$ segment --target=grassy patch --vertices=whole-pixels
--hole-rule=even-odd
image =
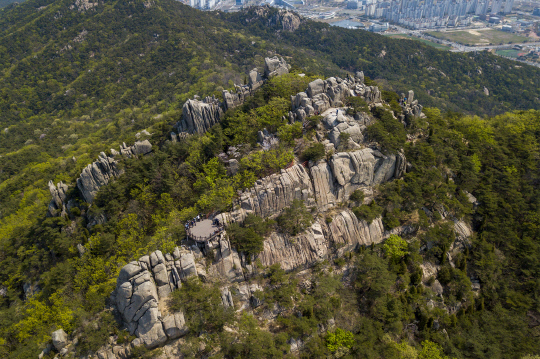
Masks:
[[[442,39],[444,39],[471,46],[476,45],[494,45],[512,43],[520,43],[528,41],[528,38],[494,29],[490,29],[488,30],[469,30],[446,32],[428,32],[429,35]]]

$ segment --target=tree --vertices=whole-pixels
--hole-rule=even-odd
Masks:
[[[313,218],[311,214],[306,207],[303,201],[295,198],[291,204],[291,206],[285,209],[281,215],[277,219],[278,225],[283,232],[291,236],[294,236],[304,231],[308,227],[312,224]]]
[[[325,148],[323,144],[321,143],[317,143],[312,145],[303,151],[302,156],[301,156],[304,161],[311,161],[315,162],[321,160],[325,155]]]
[[[229,236],[232,245],[236,247],[238,251],[245,252],[248,257],[257,254],[263,250],[264,235],[267,235],[273,226],[274,221],[270,220],[265,220],[257,215],[249,214],[242,225],[235,223],[230,224],[227,228],[227,232]]]
[[[336,328],[336,330],[327,334],[326,339],[326,346],[330,352],[335,352],[341,348],[347,348],[347,349],[351,348],[354,343],[354,336],[350,331],[344,330],[340,328]]]
[[[407,248],[408,250],[408,243],[399,236],[394,234],[392,234],[384,243],[383,247],[385,254],[391,261],[395,263],[397,262],[408,253]]]

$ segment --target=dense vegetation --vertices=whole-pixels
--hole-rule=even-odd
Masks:
[[[184,222],[198,213],[230,209],[237,192],[250,187],[258,179],[287,166],[293,159],[316,160],[324,157],[324,148],[313,139],[321,118],[311,117],[305,127],[282,120],[290,108],[289,96],[305,89],[313,74],[334,75],[361,69],[397,92],[414,88],[421,102],[484,115],[515,109],[538,108],[539,70],[483,53],[462,55],[443,52],[418,44],[306,21],[296,32],[283,32],[272,8],[262,18],[251,10],[236,14],[202,13],[172,1],[103,2],[88,10],[70,9],[71,1],[32,0],[0,10],[0,199],[0,358],[34,358],[57,327],[84,337],[77,346],[78,355],[96,350],[113,334],[130,341],[105,308],[121,265],[156,248],[168,252],[185,237]],[[412,120],[405,129],[388,111],[396,109],[396,93],[383,92],[389,107],[371,109],[375,123],[367,129],[368,139],[379,142],[387,152],[403,149],[411,166],[404,178],[376,188],[376,200],[366,205],[360,192],[351,198],[354,214],[369,222],[382,215],[386,230],[406,224],[417,231],[409,238],[394,237],[383,246],[373,246],[316,267],[309,286],[276,265],[262,270],[257,280],[269,284],[259,296],[262,310],[280,309],[276,325],[262,330],[254,316],[245,315],[239,320],[218,306],[218,291],[209,284],[188,283],[175,296],[192,326],[184,351],[191,356],[219,348],[226,357],[284,357],[291,339],[304,341],[301,357],[339,356],[439,358],[442,352],[457,358],[515,358],[539,353],[540,267],[538,168],[540,132],[538,111],[519,111],[483,118],[426,108],[427,120]],[[165,140],[180,115],[182,102],[195,94],[210,95],[245,80],[243,74],[276,50],[309,76],[291,75],[275,78],[209,132],[175,144]],[[72,184],[82,169],[105,149],[134,141],[140,130],[148,129],[154,147],[151,155],[122,161],[125,174],[102,189],[90,208]],[[297,202],[275,223],[254,217],[231,229],[231,240],[239,250],[252,255],[261,250],[263,236],[276,229],[293,237],[311,223],[314,215]],[[50,197],[46,184],[50,180],[67,182],[76,205],[67,218],[47,218],[45,214]],[[453,258],[448,258],[454,238],[453,217],[471,221],[476,232],[468,246]],[[431,261],[441,268],[430,284],[441,283],[444,300],[420,282],[422,261]],[[225,167],[215,156],[234,144],[239,150],[238,174],[228,177]],[[282,146],[266,152],[256,150],[256,132],[264,128],[278,135]],[[351,113],[368,110],[365,103],[351,100]],[[348,281],[331,272],[348,267]],[[105,223],[88,227],[91,218],[106,217]],[[223,325],[233,325],[240,334],[238,341]],[[471,277],[481,284],[480,291],[471,290]],[[77,243],[86,246],[83,255],[77,251]],[[490,89],[490,97],[483,96],[483,85]],[[477,197],[477,203],[470,203],[468,193]],[[188,306],[183,298],[194,298]]]

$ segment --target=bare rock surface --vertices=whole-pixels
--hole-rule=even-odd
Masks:
[[[381,93],[377,86],[368,86],[364,84],[364,80],[363,73],[357,73],[356,77],[350,77],[343,79],[335,77],[331,77],[326,80],[317,79],[308,84],[307,90],[291,97],[292,110],[289,114],[289,122],[299,121],[303,122],[307,117],[322,114],[331,107],[339,107],[343,106],[346,98],[352,96],[360,97],[370,104],[374,104],[381,103]]]
[[[48,207],[48,216],[56,216],[60,211],[65,213],[66,209],[65,201],[66,201],[68,186],[63,183],[62,181],[58,182],[56,186],[54,185],[53,181],[49,181],[48,184],[49,190],[51,194],[52,199]]]
[[[77,186],[82,194],[86,202],[91,203],[100,188],[105,185],[108,184],[111,179],[118,176],[123,173],[117,166],[118,161],[116,156],[121,155],[125,157],[131,158],[132,156],[143,155],[151,152],[152,146],[148,140],[138,141],[133,145],[129,147],[124,144],[120,147],[120,152],[113,150],[111,150],[112,155],[107,155],[103,152],[101,152],[97,160],[91,164],[84,168],[80,176],[77,180]]]
[[[254,187],[245,191],[240,196],[238,203],[239,208],[231,212],[222,214],[220,218],[223,223],[242,221],[250,213],[264,217],[268,217],[278,213],[291,204],[294,199],[300,199],[306,201],[307,205],[314,204],[312,197],[313,196],[311,181],[307,169],[301,165],[295,165],[287,169],[281,170],[281,172],[264,178],[257,181]]]
[[[177,127],[179,131],[191,134],[202,134],[209,130],[214,125],[219,122],[223,114],[223,110],[219,101],[214,97],[206,97],[203,101],[193,100],[187,100],[184,104],[182,110],[182,120]]]
[[[131,334],[135,334],[147,348],[154,348],[163,344],[169,339],[174,339],[186,334],[188,330],[182,312],[177,312],[163,318],[159,306],[159,302],[167,298],[170,293],[181,286],[181,280],[197,274],[194,261],[194,257],[190,250],[177,247],[172,255],[168,254],[164,255],[159,251],[154,252],[147,256],[143,256],[137,261],[130,262],[122,268],[117,279],[117,283],[114,298],[116,308],[121,315],[124,322]]]
[[[54,348],[58,351],[61,351],[67,344],[68,343],[68,339],[67,335],[63,329],[61,329],[54,331],[51,336]]]

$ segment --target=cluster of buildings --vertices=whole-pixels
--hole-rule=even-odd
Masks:
[[[511,12],[515,0],[403,0],[362,0],[361,2],[351,1],[347,3],[347,8],[356,8],[365,10],[365,14],[370,17],[380,18],[409,27],[417,29],[463,25],[469,25],[471,21],[472,16],[484,17],[489,14],[495,15],[500,13],[507,14]]]
[[[202,10],[210,10],[214,9],[216,5],[221,1],[219,0],[189,0],[189,5],[192,7]]]

